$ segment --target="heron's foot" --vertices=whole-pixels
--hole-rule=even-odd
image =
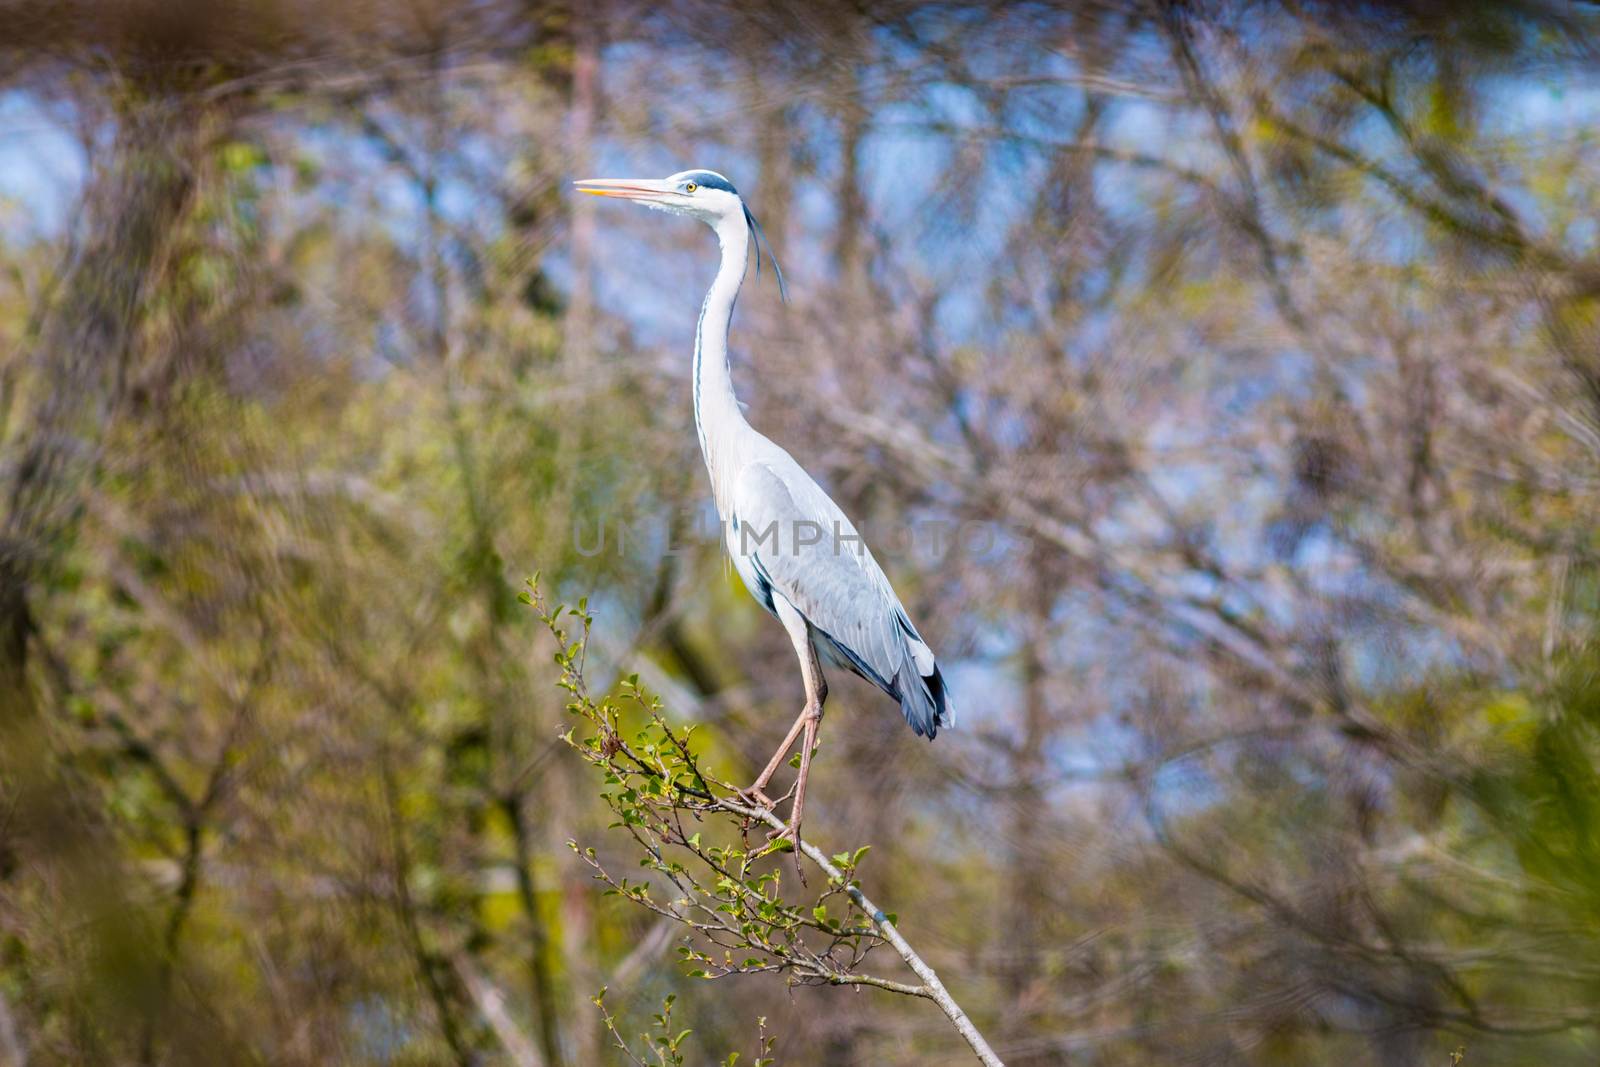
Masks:
[[[761,786],[753,785],[746,788],[736,790],[735,794],[739,799],[769,811],[773,810],[779,802],[766,794]]]

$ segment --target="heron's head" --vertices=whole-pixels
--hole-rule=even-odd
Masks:
[[[718,172],[702,169],[690,169],[663,179],[595,179],[576,181],[575,186],[581,193],[630,200],[654,209],[697,218],[720,232],[725,225],[743,223],[749,230],[759,273],[765,236],[759,224],[730,181]],[[784,287],[782,274],[768,244],[767,254],[772,261],[782,292]]]
[[[661,179],[595,179],[575,182],[578,191],[594,195],[630,200],[658,210],[695,217],[715,227],[725,219],[738,219],[747,211],[732,183],[726,177],[710,170],[692,169]]]

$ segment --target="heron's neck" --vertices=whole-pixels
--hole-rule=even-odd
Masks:
[[[703,304],[696,335],[693,374],[694,413],[698,433],[719,506],[725,498],[725,481],[735,473],[727,468],[735,453],[731,446],[739,434],[748,428],[734,394],[728,359],[728,334],[734,303],[743,279],[749,240],[748,228],[743,219],[725,220],[716,227],[721,249],[721,264]]]

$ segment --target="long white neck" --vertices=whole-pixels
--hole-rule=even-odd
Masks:
[[[697,430],[719,510],[724,511],[728,481],[737,473],[731,469],[737,437],[749,430],[734,394],[728,359],[728,334],[734,304],[743,279],[749,240],[748,225],[741,219],[725,219],[715,227],[721,248],[721,265],[703,303],[696,334],[693,370],[694,411]]]

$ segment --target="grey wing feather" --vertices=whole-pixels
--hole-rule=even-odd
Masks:
[[[731,501],[734,526],[745,532],[729,547],[747,557],[769,608],[771,595],[781,595],[807,619],[820,653],[872,682],[899,701],[907,721],[918,735],[933,738],[940,726],[953,726],[953,715],[936,658],[916,630],[884,574],[844,513],[786,453],[746,465],[735,480]]]

